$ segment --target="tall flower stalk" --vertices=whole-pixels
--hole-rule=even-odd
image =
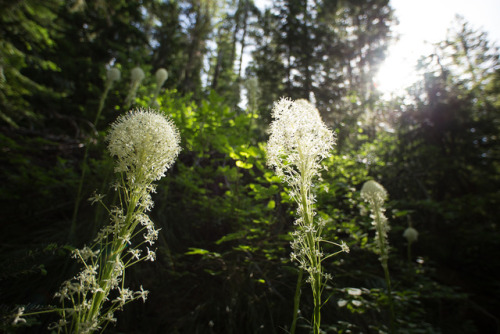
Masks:
[[[119,196],[119,205],[110,209],[106,208],[110,216],[110,223],[101,230],[91,245],[74,251],[73,255],[82,265],[82,270],[73,278],[63,283],[59,291],[55,296],[62,303],[62,308],[58,309],[62,317],[59,322],[51,324],[49,329],[55,329],[59,332],[88,333],[103,329],[111,322],[116,322],[115,312],[122,309],[125,304],[137,299],[146,300],[148,292],[141,287],[139,291],[133,291],[125,287],[125,270],[136,263],[146,260],[155,261],[155,251],[152,247],[159,233],[146,213],[154,206],[150,193],[156,191],[153,182],[164,176],[167,170],[174,162],[180,150],[180,139],[178,131],[170,119],[152,110],[136,110],[118,118],[114,124],[108,137],[108,149],[111,155],[116,158],[115,171],[120,174],[119,180],[114,187]],[[98,202],[104,205],[102,201],[103,196],[95,194],[91,199],[92,203]]]
[[[117,68],[112,68],[107,71],[107,79],[105,83],[105,88],[103,93],[99,102],[98,113],[97,111],[96,117],[94,121],[94,126],[97,126],[98,121],[103,110],[105,101],[110,90],[113,86],[114,82],[120,80],[121,76],[121,71]]]
[[[333,132],[326,127],[321,118],[317,109],[306,100],[293,101],[289,99],[282,99],[274,105],[272,113],[274,120],[270,126],[270,136],[267,148],[268,165],[275,169],[277,175],[291,187],[290,197],[298,204],[296,224],[296,230],[292,233],[293,239],[291,246],[292,250],[291,257],[292,261],[298,262],[300,270],[308,272],[308,280],[312,289],[314,304],[314,311],[312,321],[314,334],[320,333],[322,297],[321,296],[327,280],[332,276],[323,272],[322,261],[342,251],[349,251],[344,243],[338,244],[324,240],[321,235],[326,223],[320,219],[315,219],[314,203],[315,199],[312,190],[313,180],[318,176],[322,160],[330,156],[335,140]],[[334,254],[324,255],[320,245],[322,241],[340,246],[342,250]],[[301,290],[297,289],[295,300],[294,319],[292,326],[293,333],[298,309],[298,296]]]
[[[371,217],[376,230],[375,240],[376,244],[375,249],[383,268],[388,292],[391,318],[390,323],[391,333],[394,333],[394,322],[395,318],[390,276],[388,267],[389,247],[387,234],[390,228],[387,219],[384,214],[385,211],[384,204],[388,196],[387,192],[384,187],[375,181],[369,180],[363,184],[361,191],[361,197],[367,202],[371,212]]]
[[[80,203],[82,199],[82,191],[85,178],[88,167],[87,163],[88,157],[89,146],[88,143],[85,147],[84,155],[82,165],[82,169],[77,191],[77,194],[70,227],[69,237],[69,241],[72,242],[74,238],[76,231],[76,226],[78,214]],[[110,90],[113,86],[115,81],[120,80],[121,76],[120,70],[116,68],[112,68],[107,71],[107,76],[105,84],[105,88],[99,102],[99,105],[93,125],[94,128],[97,129],[97,124],[99,120],[101,114],[108,94]]]

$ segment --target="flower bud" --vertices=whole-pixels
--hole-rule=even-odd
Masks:
[[[168,73],[166,69],[162,68],[161,68],[157,70],[155,75],[156,77],[156,82],[158,87],[161,87],[168,78]]]
[[[142,81],[144,79],[145,75],[143,70],[140,67],[136,67],[131,70],[131,81],[134,83],[138,83]]]
[[[112,82],[120,80],[121,76],[121,73],[119,69],[116,68],[112,68],[107,71],[107,81],[111,83]]]
[[[387,192],[384,187],[375,181],[371,180],[365,182],[361,190],[361,197],[366,201],[378,205],[382,205],[388,197]]]
[[[405,237],[409,243],[413,243],[413,242],[417,241],[418,237],[418,231],[412,227],[410,226],[404,231],[403,235],[404,239]]]

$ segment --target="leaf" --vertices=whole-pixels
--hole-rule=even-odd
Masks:
[[[224,236],[217,241],[215,243],[218,245],[225,242],[239,239],[243,238],[246,236],[246,232],[245,230],[241,230]]]
[[[189,251],[184,254],[189,255],[202,255],[203,257],[207,256],[220,257],[220,254],[218,253],[209,251],[204,249],[198,248],[189,248],[190,251]]]
[[[240,160],[237,160],[236,162],[236,166],[242,168],[247,169],[251,169],[253,166],[253,164],[244,162]]]
[[[239,156],[234,152],[230,152],[229,155],[233,160],[238,160]]]

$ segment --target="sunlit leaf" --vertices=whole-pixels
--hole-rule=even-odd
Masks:
[[[253,164],[244,162],[240,160],[237,160],[236,162],[236,166],[242,168],[247,169],[251,169],[253,166]]]

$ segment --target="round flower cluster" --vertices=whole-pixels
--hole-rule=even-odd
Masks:
[[[366,201],[373,204],[380,206],[386,201],[388,196],[386,191],[384,187],[375,181],[371,180],[365,182],[361,190],[361,197]]]
[[[170,119],[154,110],[148,110],[138,109],[119,117],[112,125],[111,131],[108,137],[108,149],[111,155],[117,157],[117,163],[115,169],[116,172],[126,172],[129,180],[140,180],[147,183],[160,179],[175,160],[180,150],[180,137],[177,129]]]
[[[157,86],[158,85],[160,88],[168,78],[168,73],[166,69],[162,68],[161,68],[157,70],[155,74]]]
[[[417,241],[419,233],[418,232],[416,229],[410,226],[404,231],[403,236],[403,237],[407,239],[409,243],[413,243],[413,242]]]
[[[121,76],[121,73],[119,69],[115,68],[112,68],[107,71],[107,80],[108,82],[112,82],[120,80]]]
[[[131,70],[131,79],[132,83],[138,83],[142,81],[145,77],[144,71],[139,67],[136,67]]]
[[[307,101],[302,99],[295,101],[284,98],[274,104],[272,115],[275,120],[270,124],[270,137],[268,143],[267,151],[268,165],[275,168],[278,176],[284,176],[286,181],[296,181],[293,175],[295,176],[294,167],[298,169],[300,173],[308,172],[311,177],[316,174],[320,166],[320,162],[325,158],[329,156],[335,141],[333,132],[322,122],[320,115],[317,109]]]

